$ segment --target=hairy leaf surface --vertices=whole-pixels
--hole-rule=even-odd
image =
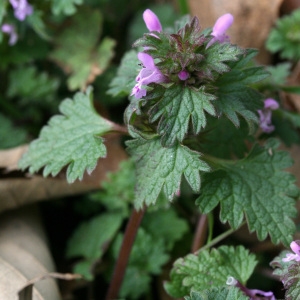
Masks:
[[[206,290],[209,287],[219,287],[226,286],[226,281],[228,276],[232,276],[244,285],[251,275],[256,265],[255,256],[251,254],[242,245],[235,248],[231,246],[222,246],[216,249],[200,251],[198,255],[190,254],[177,260],[174,265],[170,275],[172,281],[165,283],[165,288],[172,297],[179,298],[190,294],[191,290],[198,291]]]
[[[169,148],[162,147],[159,138],[148,140],[138,139],[127,142],[129,152],[133,157],[136,163],[137,173],[137,178],[135,194],[135,206],[140,209],[144,204],[149,205],[155,203],[162,189],[169,200],[172,200],[176,192],[179,190],[182,176],[184,175],[191,188],[196,192],[200,190],[200,171],[209,171],[210,169],[206,163],[200,159],[200,154],[182,145],[178,144]]]
[[[228,119],[231,120],[234,125],[238,127],[240,125],[239,116],[242,116],[248,123],[251,130],[253,127],[253,123],[257,123],[258,120],[256,111],[262,108],[263,104],[263,96],[255,90],[251,88],[251,84],[255,83],[269,76],[269,73],[261,67],[246,66],[256,53],[254,50],[248,49],[246,54],[239,59],[241,60],[228,64],[231,70],[223,74],[217,79],[216,84],[218,88],[216,95],[218,100],[214,102],[218,114],[225,114]]]
[[[294,197],[298,196],[298,190],[294,183],[295,180],[293,176],[283,170],[292,165],[292,161],[289,155],[285,152],[276,150],[278,143],[276,140],[269,140],[264,147],[256,145],[245,159],[234,162],[220,162],[220,168],[216,171],[206,175],[202,188],[200,197],[195,201],[203,213],[207,213],[213,209],[220,203],[221,208],[220,217],[222,222],[228,222],[234,228],[238,228],[241,224],[245,215],[251,232],[256,231],[259,239],[265,239],[269,233],[274,243],[282,242],[288,245],[291,241],[295,226],[292,220],[296,213]]]
[[[245,300],[249,299],[248,297],[244,295],[242,291],[239,288],[230,286],[231,287],[221,287],[208,289],[200,292],[192,291],[190,295],[190,296],[183,298],[186,300],[217,300],[215,299],[222,300]]]
[[[299,262],[292,260],[287,262],[283,262],[282,259],[287,256],[285,255],[292,252],[290,251],[283,251],[279,256],[275,257],[273,261],[269,264],[275,269],[273,273],[274,275],[278,275],[283,284],[285,289],[286,289],[285,295],[285,299],[288,300],[299,300],[300,298],[300,267]]]
[[[90,87],[86,93],[76,93],[73,99],[66,99],[61,103],[60,108],[61,115],[56,115],[51,118],[47,126],[43,128],[38,139],[31,143],[28,151],[22,158],[19,165],[22,169],[29,167],[29,171],[33,173],[44,167],[43,175],[47,177],[50,173],[54,177],[64,166],[69,165],[67,169],[67,179],[70,183],[74,182],[77,178],[82,179],[84,171],[92,172],[96,165],[98,158],[106,156],[106,148],[101,137],[105,133],[112,129],[112,123],[97,114],[92,105],[92,93]]]
[[[161,141],[163,146],[169,147],[175,144],[176,140],[180,142],[183,140],[189,129],[189,124],[191,120],[193,132],[196,134],[200,132],[200,130],[206,126],[206,118],[205,113],[209,113],[211,115],[215,115],[215,111],[212,102],[215,98],[214,96],[205,92],[204,89],[196,90],[178,85],[174,85],[168,88],[167,88],[161,99],[150,111],[150,121],[153,122],[159,120],[158,129],[157,127],[158,133],[162,136]]]

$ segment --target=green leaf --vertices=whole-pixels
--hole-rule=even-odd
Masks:
[[[269,76],[269,74],[263,67],[246,67],[251,58],[257,53],[249,49],[244,56],[241,57],[239,61],[228,64],[231,70],[223,74],[217,79],[215,84],[218,88],[216,93],[217,99],[214,103],[218,114],[225,114],[228,119],[237,127],[240,126],[239,115],[243,117],[247,122],[250,128],[253,129],[253,123],[258,123],[257,110],[262,108],[263,104],[263,95],[250,87],[250,85],[255,83]]]
[[[76,5],[80,5],[83,4],[83,0],[63,0],[65,1],[57,0],[52,0],[52,11],[54,15],[64,14],[67,15],[71,15],[75,13],[77,9],[76,10]]]
[[[0,65],[1,68],[6,68],[10,69],[12,65],[20,65],[24,63],[31,63],[35,60],[46,60],[49,53],[49,43],[34,34],[29,36],[31,38],[20,39],[17,44],[12,47],[10,45],[2,43],[0,50],[0,58],[1,56]]]
[[[228,119],[224,117],[217,118],[219,119],[213,118],[208,119],[208,125],[203,133],[199,136],[200,152],[203,153],[209,153],[209,155],[215,156],[219,158],[227,159],[231,159],[233,155],[239,158],[243,158],[248,151],[247,141],[251,140],[253,138],[249,135],[249,131],[245,121],[241,119],[240,128],[236,128]]]
[[[284,110],[283,110],[281,111],[280,111],[282,115],[283,118],[289,120],[287,121],[291,122],[291,124],[297,128],[300,128],[300,114],[298,113],[293,112]]]
[[[200,154],[191,150],[183,145],[178,144],[170,148],[165,148],[161,146],[159,139],[148,140],[136,139],[127,142],[129,152],[133,157],[136,164],[137,172],[136,170],[137,178],[135,196],[135,206],[139,208],[143,207],[143,204],[149,205],[155,203],[162,189],[169,200],[171,200],[179,189],[182,175],[184,175],[191,188],[196,192],[200,190],[200,170],[205,172],[210,170],[209,166],[199,158]]]
[[[7,97],[20,97],[22,101],[22,104],[31,105],[33,104],[33,101],[40,101],[47,102],[53,101],[53,96],[58,88],[59,84],[59,80],[56,78],[52,78],[45,72],[39,73],[35,66],[29,66],[27,67],[20,67],[14,70],[9,73],[9,84],[7,92]]]
[[[139,269],[138,267],[132,266],[127,266],[124,278],[120,292],[120,297],[122,297],[122,299],[140,299],[140,297],[148,292],[149,292],[151,285],[151,275],[143,270]]]
[[[101,183],[102,191],[95,193],[92,197],[93,200],[99,202],[106,207],[109,211],[117,210],[123,212],[125,216],[129,215],[129,206],[133,201],[134,197],[134,193],[135,181],[136,183],[134,164],[132,160],[127,160],[120,163],[118,171],[111,173],[107,174],[107,179]]]
[[[248,250],[241,246],[235,248],[231,246],[222,246],[217,249],[213,249],[209,252],[208,250],[200,251],[198,255],[190,254],[177,260],[174,264],[170,275],[171,281],[166,283],[165,286],[166,291],[174,298],[178,298],[189,295],[192,290],[197,291],[206,290],[208,286],[211,287],[221,287],[226,286],[226,281],[228,276],[231,276],[240,282],[245,285],[252,273],[257,263],[254,255],[250,254]]]
[[[70,99],[64,100],[60,106],[60,111],[63,115],[58,115],[51,118],[47,126],[43,128],[38,139],[31,143],[28,151],[22,158],[19,163],[20,168],[24,169],[28,167],[31,173],[36,172],[44,166],[43,176],[51,175],[56,176],[64,166],[69,165],[67,169],[67,179],[70,183],[74,182],[77,178],[82,179],[85,169],[90,173],[96,166],[98,158],[106,156],[106,149],[101,136],[112,129],[112,123],[97,114],[92,105],[92,93],[91,88],[88,88],[86,93],[75,93],[74,100]]]
[[[276,150],[279,143],[275,140],[269,140],[264,147],[256,145],[245,159],[234,162],[226,161],[220,161],[218,171],[205,175],[200,197],[195,201],[202,212],[207,213],[214,209],[220,203],[221,208],[220,217],[221,222],[228,222],[234,228],[238,228],[243,221],[245,213],[250,232],[256,231],[257,235],[260,240],[264,239],[269,235],[274,243],[282,242],[287,245],[291,242],[295,227],[294,223],[291,218],[295,216],[296,211],[294,197],[298,196],[298,190],[295,184],[295,179],[291,174],[284,171],[283,170],[292,165],[292,161],[288,153]]]
[[[229,43],[215,43],[206,49],[205,58],[201,64],[200,62],[201,72],[203,69],[203,73],[208,75],[210,77],[212,76],[211,72],[214,71],[220,74],[230,71],[230,67],[225,63],[231,61],[237,61],[242,54],[246,51],[238,47]]]
[[[4,17],[6,13],[6,9],[7,3],[5,1],[1,1],[0,4],[0,24],[2,24],[3,17]],[[1,43],[1,38],[0,41]]]
[[[291,261],[283,262],[282,259],[286,257],[287,254],[292,254],[291,251],[285,250],[284,250],[270,262],[270,266],[274,269],[273,274],[279,276],[279,278],[283,278],[288,272],[288,270],[289,266],[290,266],[296,262],[292,260]]]
[[[131,50],[126,53],[123,57],[115,78],[111,81],[109,90],[106,92],[114,97],[119,96],[126,96],[130,95],[133,88],[136,82],[135,79],[140,69],[139,65],[139,61],[137,55],[137,51]]]
[[[168,250],[171,250],[175,242],[181,239],[184,234],[188,232],[188,226],[187,222],[183,219],[179,218],[176,214],[176,212],[170,207],[166,209],[159,208],[161,209],[152,212],[148,212],[143,218],[142,227],[148,232],[156,239],[163,239]]]
[[[67,258],[84,258],[75,264],[73,271],[83,275],[88,280],[93,280],[93,272],[92,268],[96,261],[99,261],[108,248],[108,246],[117,233],[123,221],[123,216],[119,213],[104,213],[106,214],[99,215],[87,221],[80,224],[76,229],[68,241],[66,253]]]
[[[280,88],[284,91],[289,93],[300,94],[300,86],[281,86]]]
[[[165,91],[158,103],[153,106],[150,111],[150,122],[160,121],[157,128],[158,132],[161,136],[161,141],[162,145],[168,147],[174,145],[177,139],[180,143],[184,138],[188,131],[190,122],[192,123],[193,133],[198,134],[202,128],[206,127],[206,120],[205,111],[211,115],[215,115],[215,111],[212,102],[215,98],[214,96],[205,92],[204,87],[198,90],[194,90],[190,88],[179,85],[173,85],[165,90]]]
[[[300,9],[296,9],[298,10],[294,10],[292,14],[283,17],[277,20],[276,27],[272,29],[266,42],[266,47],[271,53],[279,52],[280,57],[283,58],[295,60],[299,60],[300,56],[300,50],[299,46],[300,36],[300,28],[299,24],[300,18]]]
[[[99,46],[96,50],[96,54],[92,54],[92,59],[88,63],[88,64],[80,69],[76,63],[72,66],[74,67],[72,76],[68,80],[68,85],[71,90],[75,90],[78,88],[85,88],[87,84],[92,83],[98,75],[103,73],[109,65],[111,59],[113,58],[114,54],[113,50],[116,44],[114,40],[110,38],[104,38]]]
[[[87,280],[91,281],[94,279],[93,270],[92,268],[95,263],[95,261],[94,259],[88,260],[89,259],[85,259],[78,262],[77,261],[73,267],[73,273],[77,274],[81,274],[85,280]]]
[[[43,12],[39,10],[35,9],[33,10],[33,14],[29,15],[26,19],[26,21],[41,38],[47,40],[47,41],[51,40],[51,38],[48,33],[47,30],[46,25],[43,20]]]
[[[239,288],[231,286],[229,287],[221,287],[208,289],[201,292],[192,291],[190,295],[184,298],[186,300],[217,300],[215,299],[222,300],[245,300],[249,299],[248,297],[244,295],[242,291]]]
[[[272,132],[272,136],[278,136],[286,146],[290,147],[292,145],[296,143],[300,144],[300,138],[298,132],[298,128],[300,128],[300,115],[297,113],[287,111],[283,110],[278,110],[273,112],[272,117],[272,124],[273,124],[275,128],[274,132]],[[262,136],[264,137],[266,134]]]
[[[85,89],[87,85],[93,82],[97,76],[101,74],[107,67],[113,55],[113,49],[115,45],[115,41],[109,38],[104,38],[99,46],[98,44],[98,40],[102,30],[103,17],[99,10],[83,9],[81,13],[73,16],[69,25],[54,39],[57,46],[50,56],[55,61],[64,69],[67,74],[70,74],[68,81],[68,86],[70,90],[75,90],[78,88]]]
[[[258,86],[260,89],[267,90],[278,90],[281,86],[285,85],[288,77],[290,75],[291,63],[287,62],[282,63],[278,64],[275,66],[269,66],[265,67],[266,71],[270,73],[270,76],[259,83]]]
[[[14,147],[26,142],[27,137],[27,133],[26,132],[23,128],[19,128],[14,126],[10,119],[0,113],[0,137],[1,135],[0,144],[0,149],[5,149]]]
[[[87,221],[80,224],[75,230],[68,242],[66,254],[67,258],[82,257],[88,259],[99,259],[104,253],[105,249],[109,243],[115,235],[120,227],[123,220],[122,214],[117,213],[107,213],[96,216]]]
[[[282,260],[286,255],[288,253],[292,253],[289,251],[283,251],[280,255],[274,258],[274,259],[270,264],[275,270],[273,271],[274,275],[278,275],[283,284],[285,289],[286,289],[285,295],[285,299],[290,300],[300,300],[300,266],[299,262],[292,260],[287,262],[283,262]]]

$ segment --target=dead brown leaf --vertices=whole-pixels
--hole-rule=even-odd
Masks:
[[[33,298],[33,292],[34,284],[42,280],[49,279],[74,280],[83,278],[82,277],[81,275],[77,274],[73,274],[67,273],[65,274],[53,272],[51,272],[39,276],[32,279],[27,282],[25,286],[21,288],[19,292],[18,291],[19,300],[32,300]]]
[[[11,171],[16,170],[18,161],[22,155],[26,150],[26,146],[20,147],[5,151],[0,151],[0,166],[3,170],[0,181],[0,192],[1,196],[0,207],[0,212],[10,209],[18,208],[23,205],[40,201],[76,194],[82,193],[100,188],[101,182],[105,179],[108,172],[112,172],[117,170],[120,162],[128,157],[120,143],[120,135],[111,135],[106,138],[105,143],[107,147],[107,157],[103,159],[99,159],[98,165],[91,175],[85,174],[82,181],[77,181],[71,185],[66,182],[64,171],[54,178],[44,178],[39,175],[29,176],[24,173]]]
[[[3,168],[7,170],[5,171],[11,171],[16,170],[18,169],[17,165],[19,160],[23,154],[24,153],[27,151],[28,147],[28,145],[23,145],[18,147],[6,150],[1,150],[0,153],[0,168]]]
[[[265,50],[264,45],[266,39],[279,14],[280,6],[283,0],[232,0],[189,0],[189,3],[192,15],[195,15],[199,18],[201,26],[206,27],[212,27],[214,24],[217,18],[226,13],[231,13],[234,17],[234,23],[229,30],[228,33],[232,42],[244,47],[256,48],[260,50],[256,60],[260,63],[266,64],[270,62],[270,54]]]
[[[54,272],[54,265],[50,253],[48,249],[47,242],[36,207],[29,206],[20,210],[13,211],[0,215],[0,299],[11,300],[18,300],[18,291],[25,286],[30,279],[37,277],[50,272]],[[33,300],[60,300],[61,298],[57,285],[54,279],[48,279],[50,280],[37,282],[33,290]]]

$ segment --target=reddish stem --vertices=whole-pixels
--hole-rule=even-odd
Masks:
[[[144,207],[142,210],[136,211],[135,209],[133,210],[125,230],[123,241],[121,247],[117,261],[115,266],[113,275],[110,284],[105,300],[113,300],[118,298],[119,293],[123,280],[133,244],[140,224],[142,220],[144,214],[146,210]]]
[[[192,248],[191,250],[193,254],[195,252],[203,246],[206,237],[207,227],[207,215],[203,214],[199,216],[199,217],[196,230],[194,237]]]

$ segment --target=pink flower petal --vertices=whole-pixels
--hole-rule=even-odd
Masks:
[[[211,34],[213,37],[209,42],[206,47],[207,48],[217,41],[220,43],[227,42],[229,42],[229,38],[225,33],[229,28],[232,24],[234,20],[233,16],[229,13],[227,13],[218,18],[213,28],[212,34]]]
[[[1,26],[1,31],[9,35],[9,42],[8,42],[10,46],[15,45],[18,39],[18,35],[17,34],[14,26],[6,23]]]
[[[224,34],[229,28],[232,24],[234,20],[233,16],[229,13],[227,13],[218,18],[213,28],[213,32],[212,35],[215,36],[219,36]]]
[[[295,254],[300,256],[300,247],[298,243],[300,241],[293,241],[292,243],[291,241],[290,247]]]
[[[149,31],[156,31],[160,32],[162,31],[162,27],[160,22],[158,18],[150,9],[146,9],[143,14],[143,18],[147,28],[148,28]]]
[[[138,59],[143,63],[144,67],[152,69],[156,68],[154,63],[154,59],[148,54],[143,52],[139,52],[138,55]]]
[[[267,98],[266,100],[265,98],[264,104],[264,108],[267,109],[275,110],[279,108],[279,105],[277,101],[271,98]]]
[[[178,75],[179,79],[183,81],[184,81],[190,77],[190,76],[189,72],[188,72],[184,70],[183,70],[179,72]]]

